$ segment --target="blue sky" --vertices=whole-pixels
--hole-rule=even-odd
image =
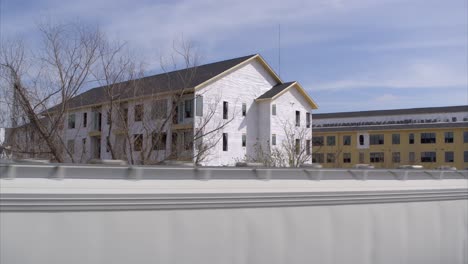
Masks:
[[[316,112],[348,111],[456,105],[468,104],[468,36],[468,0],[301,0],[221,1],[215,0],[175,1],[80,0],[76,1],[48,0],[44,1],[2,0],[1,38],[21,37],[32,43],[37,42],[37,23],[45,19],[60,22],[78,20],[87,23],[97,23],[109,37],[125,41],[148,61],[151,71],[159,71],[159,57],[169,53],[173,40],[183,36],[197,44],[204,63],[227,59],[255,53],[260,53],[274,69],[278,71],[278,24],[281,24],[281,76],[284,81],[297,80],[304,86],[321,108]]]

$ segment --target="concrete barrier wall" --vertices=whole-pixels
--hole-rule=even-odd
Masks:
[[[53,179],[42,178],[6,177],[0,180],[0,263],[183,263],[392,263],[425,263],[468,263],[468,188],[465,171],[442,180],[431,179],[399,180],[348,180],[345,170],[335,174],[326,169],[321,180],[290,179],[286,180],[256,180],[252,179],[224,180],[179,180]],[[106,168],[92,167],[98,171]],[[36,173],[46,173],[37,168]]]

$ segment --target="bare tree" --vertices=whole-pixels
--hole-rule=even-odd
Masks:
[[[39,26],[43,41],[41,48],[35,53],[27,53],[22,41],[3,44],[0,56],[0,62],[2,82],[2,92],[9,93],[13,103],[5,104],[12,116],[13,131],[24,138],[37,140],[37,143],[14,141],[14,153],[49,155],[55,161],[87,162],[91,150],[94,158],[100,158],[100,147],[105,146],[112,159],[124,159],[131,163],[152,164],[168,159],[184,159],[199,163],[207,158],[209,152],[219,141],[221,137],[219,132],[233,119],[223,120],[214,126],[211,117],[216,113],[218,106],[208,107],[202,119],[186,116],[193,119],[192,126],[185,127],[177,121],[180,116],[188,114],[181,111],[183,104],[193,107],[195,93],[193,85],[197,76],[199,56],[194,45],[185,41],[174,45],[174,53],[166,60],[161,60],[161,65],[166,77],[162,82],[154,83],[144,76],[144,63],[137,62],[130,53],[125,43],[108,41],[98,29],[76,24],[53,25],[47,24]],[[76,153],[74,145],[83,128],[83,122],[75,122],[73,118],[77,107],[89,108],[92,103],[92,125],[95,133],[90,138],[81,134],[83,146],[81,153]],[[76,96],[86,89],[97,84],[104,90],[104,98],[89,98]],[[170,151],[159,151],[170,137],[175,144]],[[98,143],[99,149],[85,149],[86,138]],[[182,70],[172,71],[178,67],[182,62]],[[28,133],[34,133],[36,137],[29,137]],[[35,150],[29,146],[42,146]],[[175,137],[179,134],[183,135],[183,143],[180,137]],[[128,120],[131,113],[136,117]],[[97,99],[90,104],[89,99]],[[105,144],[100,143],[105,139]]]
[[[180,43],[173,42],[173,54],[165,58],[160,58],[160,64],[164,73],[155,81],[151,81],[151,77],[147,78],[140,78],[143,71],[141,67],[122,51],[124,45],[114,45],[120,48],[110,48],[104,46],[101,53],[97,78],[105,90],[105,98],[102,103],[107,109],[107,133],[106,145],[113,159],[124,159],[133,164],[153,164],[175,159],[194,162],[198,164],[207,159],[212,148],[218,143],[221,138],[220,132],[234,117],[213,124],[213,117],[220,106],[220,100],[215,100],[215,103],[205,102],[205,110],[202,117],[195,117],[194,110],[195,94],[193,88],[193,81],[197,78],[199,55],[191,42],[184,41]],[[133,118],[129,118],[129,108],[133,104]],[[191,119],[191,125],[179,121],[185,118]],[[113,139],[111,131],[117,132]],[[170,145],[166,147],[168,140]]]
[[[243,161],[261,163],[265,166],[270,167],[298,167],[310,161],[312,156],[311,135],[310,129],[306,127],[297,127],[288,120],[280,122],[282,123],[283,136],[279,138],[281,141],[279,145],[271,146],[270,141],[267,141],[265,145],[260,142],[254,145],[253,155],[245,157]]]
[[[98,29],[85,27],[78,24],[66,24],[58,25],[44,24],[39,27],[43,42],[42,46],[35,54],[27,53],[24,45],[20,41],[3,43],[0,55],[1,78],[3,82],[2,89],[11,90],[13,95],[13,102],[10,109],[13,119],[12,126],[18,125],[18,117],[20,111],[24,118],[24,123],[31,127],[38,135],[38,143],[44,144],[51,154],[51,158],[58,162],[63,162],[67,157],[74,161],[73,155],[68,149],[63,139],[63,130],[65,118],[68,112],[70,100],[83,90],[89,80],[91,69],[98,56],[98,48],[103,36]]]

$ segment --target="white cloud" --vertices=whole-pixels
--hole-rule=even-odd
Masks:
[[[389,103],[397,101],[401,97],[392,94],[386,93],[373,99],[373,101],[375,101],[381,103]]]
[[[390,68],[382,69],[376,69],[370,68],[365,72],[356,75],[350,78],[329,82],[314,84],[310,85],[314,91],[325,90],[338,90],[362,88],[441,88],[445,89],[449,87],[467,86],[466,65],[459,68],[448,65],[431,62],[416,62],[403,65],[394,65]]]

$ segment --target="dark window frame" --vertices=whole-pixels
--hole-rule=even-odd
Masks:
[[[296,114],[295,119],[295,125],[296,127],[300,127],[300,111],[295,111]]]
[[[227,101],[223,101],[223,119],[228,119],[229,103]]]
[[[369,145],[384,145],[385,143],[385,138],[384,134],[370,134],[369,137]]]
[[[228,151],[228,133],[223,133],[223,141],[222,143],[223,151]]]
[[[312,146],[324,146],[324,136],[313,136],[312,139]]]
[[[87,119],[87,112],[84,112],[83,115],[83,127],[87,127],[87,122],[88,124]]]
[[[68,129],[75,129],[76,127],[76,114],[74,113],[72,113],[68,115],[68,126],[67,124]]]
[[[346,146],[350,146],[351,144],[351,139],[352,141],[351,136],[352,135],[343,135],[343,145]]]
[[[383,152],[370,152],[369,157],[370,164],[371,163],[384,163],[385,161],[385,153]]]
[[[423,151],[425,152],[421,152],[420,159],[422,163],[432,163],[437,162],[436,155],[437,157],[437,153],[434,151]]]
[[[351,163],[351,153],[343,153],[343,163]]]
[[[136,104],[134,107],[134,120],[135,122],[139,122],[143,121],[144,109],[144,108],[143,104]]]
[[[336,144],[336,136],[327,136],[326,139],[327,146],[335,146]],[[331,140],[332,139],[334,140]]]
[[[422,132],[424,133],[420,133],[420,143],[423,144],[435,144],[436,142],[436,133],[434,132]]]
[[[454,132],[450,131],[446,132],[444,132],[444,143],[454,143]]]
[[[446,151],[444,154],[444,158],[445,162],[449,163],[453,163],[455,159],[454,152],[455,151]]]
[[[143,145],[143,134],[133,134],[133,151],[142,151]]]

